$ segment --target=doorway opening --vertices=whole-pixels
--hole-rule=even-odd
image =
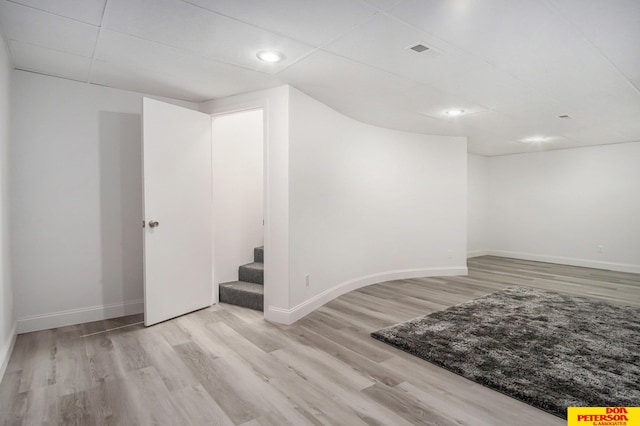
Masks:
[[[214,302],[223,302],[263,311],[264,285],[263,247],[264,242],[264,109],[248,110],[212,116],[212,189],[213,257],[212,261]]]

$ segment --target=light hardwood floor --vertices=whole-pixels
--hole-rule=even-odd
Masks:
[[[598,298],[616,303],[640,306],[640,275],[629,274],[492,257],[469,259],[469,276],[402,280],[367,287],[340,297],[291,326],[279,326],[264,321],[261,313],[229,305],[218,305],[146,329],[139,323],[141,315],[20,335],[0,389],[0,413],[4,424],[66,424],[259,425],[522,425],[566,425],[565,421],[442,369],[370,338],[370,331],[452,306],[515,284]]]

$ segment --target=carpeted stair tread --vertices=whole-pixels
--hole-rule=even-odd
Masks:
[[[220,284],[220,287],[229,288],[253,293],[262,294],[264,293],[264,286],[256,283],[247,282],[243,281],[234,281]]]
[[[258,247],[254,248],[254,262],[263,263],[264,261],[264,247],[262,246],[263,247]]]
[[[222,303],[227,303],[252,309],[262,311],[263,309],[263,297],[264,289],[263,285],[255,283],[242,281],[235,281],[233,282],[223,283],[219,285],[219,301]]]
[[[243,281],[262,285],[264,282],[264,264],[259,262],[253,262],[239,267],[239,281]]]

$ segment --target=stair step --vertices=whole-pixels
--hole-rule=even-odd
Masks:
[[[239,281],[254,283],[262,285],[264,282],[264,264],[259,262],[254,262],[239,267]]]
[[[235,281],[233,282],[223,283],[219,285],[219,301],[222,303],[226,303],[256,310],[263,311],[263,307],[264,289],[263,285],[255,283],[240,281]]]
[[[254,262],[260,263],[264,263],[264,248],[263,246],[261,247],[254,248]]]

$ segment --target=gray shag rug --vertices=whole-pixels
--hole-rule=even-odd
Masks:
[[[373,332],[373,337],[476,382],[565,419],[568,406],[640,406],[640,309],[615,305],[591,299],[522,287],[514,287],[419,318]]]

